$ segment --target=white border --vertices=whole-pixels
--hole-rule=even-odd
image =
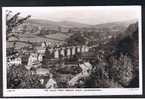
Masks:
[[[58,89],[7,89],[6,85],[7,85],[7,78],[6,69],[6,26],[5,17],[6,19],[5,12],[5,8],[7,7],[2,7],[2,30],[3,34],[2,38],[3,42],[3,96],[9,97],[13,97],[15,96],[19,97],[28,96],[87,96],[85,95],[89,96],[98,95],[96,96],[109,95],[141,95],[143,94],[142,89],[143,91],[142,80],[142,28],[141,21],[142,23],[141,16],[141,6],[139,5],[135,6],[130,6],[133,7],[137,7],[139,10],[139,88],[84,88],[86,89],[81,88],[77,88],[73,89],[74,88],[64,89],[66,88]],[[123,7],[125,6],[121,6],[119,7]]]

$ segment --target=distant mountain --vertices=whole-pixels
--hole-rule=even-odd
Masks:
[[[94,25],[90,25],[82,23],[70,21],[61,21],[57,23],[61,26],[68,27],[79,27],[77,28],[90,27]]]
[[[98,28],[102,28],[115,29],[122,28],[123,30],[127,28],[125,27],[127,27],[132,23],[134,23],[138,21],[134,19],[133,20],[121,21],[112,22],[100,24],[95,25],[92,27]]]
[[[48,20],[36,19],[31,19],[27,21],[28,23],[41,25],[42,26],[55,27],[66,27],[70,28],[75,27],[81,28],[86,27],[90,27],[91,25],[81,23],[77,22],[67,21],[52,21]]]
[[[31,24],[34,24],[44,26],[59,26],[57,22],[48,20],[38,19],[29,19],[27,22]]]
[[[27,22],[31,24],[34,24],[40,26],[45,26],[51,29],[55,29],[57,28],[58,30],[58,27],[67,28],[76,28],[74,27],[81,28],[85,28],[83,27],[88,28],[94,28],[99,29],[103,28],[104,29],[108,29],[114,31],[119,31],[117,30],[121,31],[119,30],[123,31],[127,28],[129,24],[136,22],[136,20],[121,21],[115,22],[103,23],[101,24],[91,25],[83,23],[68,21],[52,21],[48,20],[36,19],[29,19]]]

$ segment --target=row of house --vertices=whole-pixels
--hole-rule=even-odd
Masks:
[[[82,45],[84,46],[74,46],[62,47],[48,48],[48,50],[50,53],[52,57],[50,58],[59,59],[61,57],[69,57],[77,54],[80,53],[88,52],[89,51],[89,47]],[[47,47],[48,47],[46,43],[44,42],[40,45],[42,46],[37,47],[36,52],[31,52],[29,56],[28,63],[27,65],[31,67],[36,63],[39,62],[37,63],[41,63],[43,61],[43,57],[45,54]],[[8,59],[8,61],[7,61],[10,66],[10,64],[13,65],[18,65],[22,63],[22,61],[21,57],[16,57],[13,59]]]

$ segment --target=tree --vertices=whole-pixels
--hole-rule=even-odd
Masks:
[[[7,71],[7,88],[13,88],[11,89],[15,88],[13,89],[18,88],[42,88],[42,86],[39,80],[39,76],[35,74],[32,74],[32,72],[27,70],[24,66],[20,65],[21,66],[16,66],[14,65],[10,67],[9,68]]]
[[[117,59],[114,57],[111,58],[112,61],[111,62],[110,74],[113,79],[123,86],[126,87],[130,84],[130,82],[133,78],[133,65],[131,59],[132,58],[130,58],[126,55],[121,54],[121,56]]]
[[[30,15],[26,16],[27,17],[21,18],[19,17],[20,13],[19,12],[13,15],[12,14],[11,15],[12,11],[7,11],[6,18],[6,32],[7,36],[6,39],[9,40],[9,38],[13,36],[14,37],[19,38],[18,35],[17,35],[14,33],[12,33],[13,29],[19,26],[24,23],[25,23],[26,20],[31,17]]]
[[[69,36],[71,37],[66,40],[68,43],[68,45],[84,45],[86,42],[85,38],[80,34],[82,33],[75,33],[71,36]]]

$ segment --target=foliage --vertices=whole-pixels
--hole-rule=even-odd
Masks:
[[[104,61],[93,64],[94,66],[93,70],[92,68],[91,74],[85,81],[84,80],[85,84],[84,86],[88,88],[95,88],[93,87],[102,88],[115,88],[128,87],[128,86],[134,77],[133,70],[133,65],[130,58],[126,55],[121,55],[118,59],[113,56],[110,58],[110,64],[108,64]]]
[[[80,34],[82,33],[75,33],[71,36],[70,37],[70,38],[66,40],[68,43],[68,45],[84,45],[86,42],[85,38]]]
[[[110,42],[104,45],[99,45],[99,47],[96,47],[94,53],[96,56],[95,62],[93,63],[94,67],[90,76],[85,82],[85,87],[98,87],[100,88],[109,87],[113,88],[114,87],[136,87],[138,86],[138,51],[138,34],[137,25],[133,24],[131,24],[127,29],[125,32],[127,31],[127,34],[130,34],[128,35],[122,35],[109,41]],[[99,57],[99,50],[103,51],[105,53],[101,55],[105,58],[103,58],[102,61],[99,61],[97,57]],[[137,27],[132,27],[132,26],[136,26]],[[102,65],[105,64],[107,65]]]
[[[122,55],[117,59],[114,58],[116,57],[112,57],[111,60],[111,64],[110,75],[112,78],[123,86],[124,86],[124,87],[129,85],[130,82],[133,78],[133,65],[131,59],[126,55]]]
[[[14,34],[12,34],[13,29],[19,26],[24,23],[27,19],[31,17],[29,14],[27,17],[23,18],[19,18],[20,13],[19,12],[15,14],[12,16],[11,13],[13,12],[9,11],[8,11],[6,15],[6,25],[7,29],[6,30],[7,36],[7,40],[9,40],[9,37],[13,36],[18,38],[18,36]]]
[[[23,66],[22,65],[18,66],[12,65],[14,66],[9,67],[7,71],[7,87],[10,88],[40,88],[42,87],[40,83],[39,78],[37,75],[31,75],[33,74],[29,71]]]

